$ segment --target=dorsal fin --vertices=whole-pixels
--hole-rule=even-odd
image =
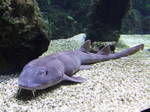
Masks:
[[[83,52],[90,52],[91,48],[91,42],[92,41],[89,40],[85,41],[83,45],[82,44],[79,50]]]
[[[107,45],[103,47],[98,53],[98,54],[103,55],[108,55],[110,52],[110,45]]]

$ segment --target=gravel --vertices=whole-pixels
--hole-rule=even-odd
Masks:
[[[17,82],[18,76],[14,75],[8,76],[0,75],[0,112],[139,112],[144,109],[150,107],[150,54],[145,51],[141,51],[131,56],[124,58],[113,60],[103,62],[91,65],[93,69],[80,71],[75,74],[75,76],[81,76],[89,79],[84,83],[80,83],[76,84],[70,83],[62,83],[58,85],[48,89],[42,90],[36,92],[36,97],[33,97],[30,91],[22,91],[18,97],[17,94],[18,87]]]

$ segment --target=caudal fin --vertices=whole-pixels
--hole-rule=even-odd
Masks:
[[[113,58],[111,59],[114,59],[127,56],[130,55],[131,55],[142,49],[144,49],[144,44],[140,44],[140,45],[135,46],[127,49],[118,53],[112,54],[109,55]]]

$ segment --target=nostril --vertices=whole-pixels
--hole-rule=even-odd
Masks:
[[[19,81],[18,83],[20,83],[17,85],[22,86],[27,86],[28,84],[23,81]]]

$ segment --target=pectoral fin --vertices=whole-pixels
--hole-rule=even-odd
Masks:
[[[73,82],[80,83],[85,82],[87,79],[80,77],[72,77],[74,76],[70,77],[66,75],[64,75],[63,79],[64,77],[64,80]]]
[[[92,68],[92,66],[90,65],[81,65],[80,68],[80,70],[88,70]]]

